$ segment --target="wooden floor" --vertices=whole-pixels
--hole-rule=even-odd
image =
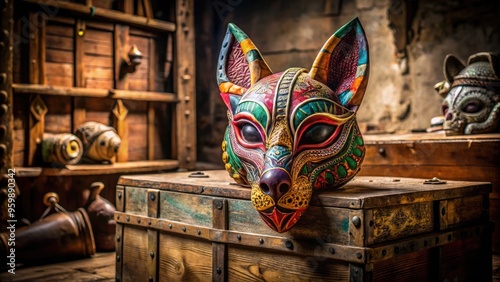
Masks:
[[[98,253],[93,258],[41,266],[37,266],[23,269],[17,269],[15,274],[5,273],[0,273],[0,281],[30,281],[43,282],[56,281],[60,282],[69,281],[73,282],[90,281],[104,281],[108,282],[115,281],[115,252],[109,253]],[[493,282],[500,282],[500,255],[493,255]]]
[[[37,266],[21,269],[16,269],[15,274],[7,273],[9,272],[0,273],[0,281],[23,281],[50,282],[54,281],[61,282],[69,281],[73,282],[90,281],[103,281],[108,282],[115,281],[115,252],[109,252],[107,253],[98,253],[91,258],[47,265]]]

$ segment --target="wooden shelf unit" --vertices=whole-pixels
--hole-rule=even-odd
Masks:
[[[103,104],[109,105],[109,122],[122,138],[122,145],[117,157],[117,162],[111,170],[126,173],[127,169],[145,171],[163,166],[157,163],[166,163],[166,168],[194,169],[196,160],[195,104],[194,65],[194,0],[169,2],[166,14],[170,14],[171,21],[154,19],[152,4],[161,5],[157,1],[135,0],[136,9],[134,13],[134,0],[123,0],[122,12],[104,6],[114,1],[93,2],[88,0],[83,4],[72,1],[25,0],[17,3],[17,31],[26,44],[14,52],[15,67],[13,73],[14,80],[13,87],[15,106],[14,132],[18,144],[14,144],[14,165],[22,171],[19,177],[37,175],[36,170],[45,175],[83,175],[87,172],[93,173],[94,169],[84,169],[82,165],[65,169],[41,168],[36,158],[37,147],[45,132],[54,133],[74,132],[79,125],[90,120],[105,123]],[[137,45],[143,55],[142,62],[131,72],[122,70],[132,45]],[[45,125],[60,121],[62,115],[71,120],[62,122],[60,132],[54,132],[54,124],[49,130]],[[140,151],[143,157],[137,157],[138,153],[129,158],[129,145],[137,145],[144,143],[142,148],[130,150]],[[162,145],[167,137],[171,149],[155,150],[155,146]],[[44,111],[42,120],[35,109]],[[132,110],[136,116],[127,123]],[[25,19],[29,20],[30,26],[22,26]],[[146,142],[137,142],[139,136],[143,136]],[[128,127],[136,128],[129,134]],[[171,131],[166,136],[162,131]],[[24,4],[29,10],[20,8]],[[137,125],[136,120],[145,124]],[[27,36],[21,33],[29,31]],[[30,115],[27,119],[21,115]],[[159,120],[166,117],[168,121]]]
[[[115,202],[115,185],[122,174],[131,174],[194,169],[196,164],[195,69],[194,26],[194,0],[161,1],[157,0],[105,0],[99,1],[85,0],[54,1],[42,0],[22,0],[13,2],[13,51],[10,56],[14,60],[11,75],[13,121],[8,130],[13,135],[12,149],[8,153],[12,164],[8,166],[16,169],[16,182],[20,191],[16,216],[33,221],[38,219],[45,210],[42,200],[46,192],[56,192],[60,197],[60,205],[69,210],[76,210],[85,202],[88,189],[93,182],[103,182],[105,187],[100,196]],[[41,164],[38,149],[44,133],[74,133],[79,126],[88,121],[97,121],[114,127],[123,141],[114,164],[82,164],[63,166]],[[139,65],[129,64],[134,44],[143,55]]]

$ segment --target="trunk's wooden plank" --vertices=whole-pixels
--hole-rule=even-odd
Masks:
[[[345,262],[332,260],[320,257],[310,257],[306,258],[297,256],[267,252],[257,248],[249,249],[230,245],[228,249],[228,281],[235,281],[298,281],[348,281],[349,277],[349,264]]]
[[[380,261],[373,264],[373,270],[372,274],[373,281],[427,281],[432,280],[433,277],[436,277],[436,273],[431,272],[432,268],[430,264],[433,262],[432,257],[432,253],[430,249],[426,249],[413,253],[407,254],[402,256]]]
[[[122,258],[122,281],[148,281],[149,276],[147,267],[143,264],[138,266],[138,262],[146,262],[148,257],[150,256],[148,249],[148,238],[146,229],[129,226],[124,226],[123,236],[124,240],[127,240],[127,243],[123,245]]]
[[[212,281],[212,269],[211,265],[212,257],[212,244],[209,242],[190,239],[164,233],[160,233],[159,244],[160,248],[159,269],[159,276],[162,281]]]

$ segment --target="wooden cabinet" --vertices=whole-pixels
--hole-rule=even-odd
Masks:
[[[82,200],[80,194],[93,181],[101,181],[108,185],[104,197],[114,199],[113,187],[121,174],[194,168],[196,159],[194,37],[193,0],[166,1],[132,0],[106,1],[61,1],[25,0],[14,2],[14,42],[13,63],[14,131],[13,165],[16,169],[24,210],[46,192],[51,191],[61,193],[61,204],[69,209],[78,207]],[[79,126],[88,121],[94,121],[113,126],[123,141],[113,164],[81,164],[64,166],[41,164],[39,154],[39,145],[45,133],[74,133]],[[25,217],[36,219],[38,211],[26,211]],[[139,60],[140,64],[133,64],[135,59]]]
[[[446,136],[442,133],[430,133],[420,134],[392,135],[365,135],[366,156],[359,175],[366,176],[409,177],[431,178],[437,177],[445,181],[452,180],[492,182],[492,191],[489,195],[490,216],[495,225],[493,240],[493,249],[494,253],[500,253],[500,142],[500,134],[488,134],[461,136]]]

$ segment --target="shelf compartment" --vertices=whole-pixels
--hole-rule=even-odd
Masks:
[[[108,98],[115,99],[134,100],[156,102],[178,103],[177,95],[173,93],[163,92],[140,91],[108,89],[99,89],[76,87],[69,87],[53,86],[33,84],[13,84],[14,93],[25,94],[32,94],[49,95],[73,97],[87,97]]]
[[[169,22],[154,19],[140,16],[137,16],[121,12],[83,4],[72,3],[64,1],[42,0],[24,0],[25,3],[39,5],[43,5],[51,8],[63,10],[82,16],[85,16],[90,18],[110,21],[118,23],[128,24],[133,26],[157,30],[165,32],[174,32],[176,29],[176,24]]]
[[[109,164],[90,164],[68,165],[63,168],[41,167],[24,167],[16,168],[16,177],[58,176],[74,176],[97,175],[122,174],[137,173],[157,171],[167,171],[179,168],[179,162],[176,160],[149,160],[147,161],[138,161]]]

